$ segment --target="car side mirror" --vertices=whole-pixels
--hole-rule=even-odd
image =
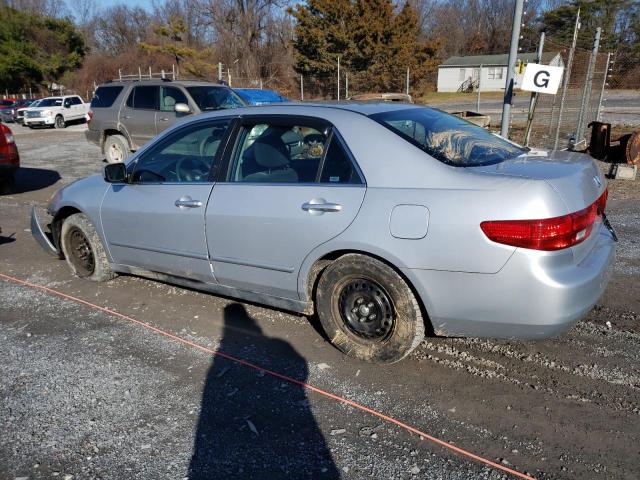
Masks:
[[[174,107],[175,112],[178,113],[191,113],[191,111],[188,105],[184,103],[176,103]]]
[[[65,103],[64,106],[64,108],[68,108],[67,109],[71,107],[71,105],[67,103]]]
[[[104,166],[103,171],[103,177],[106,182],[111,183],[127,183],[127,174],[126,167],[124,163],[112,163]]]

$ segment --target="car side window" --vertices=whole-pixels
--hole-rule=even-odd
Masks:
[[[277,125],[263,123],[245,126],[241,131],[230,177],[230,182],[265,183],[315,183],[327,141],[327,136],[315,128],[305,125]]]
[[[231,120],[218,120],[193,124],[181,129],[158,143],[142,154],[135,163],[131,178],[133,183],[163,183],[167,182],[194,183],[208,182],[211,169],[222,150],[222,143]]]
[[[159,91],[159,86],[135,86],[132,90],[126,102],[127,107],[136,109],[157,110]]]
[[[180,89],[173,87],[161,87],[161,91],[160,108],[161,111],[174,111],[176,103],[180,103],[187,104],[188,106],[188,101],[184,93]]]
[[[333,134],[325,156],[320,177],[320,183],[357,184],[363,184],[362,180],[351,159],[347,153],[341,141],[337,135]]]

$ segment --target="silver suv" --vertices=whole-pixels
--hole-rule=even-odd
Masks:
[[[184,116],[208,111],[240,107],[245,105],[244,101],[227,86],[199,81],[172,81],[168,79],[124,80],[106,82],[96,89],[88,114],[88,129],[85,134],[88,141],[100,146],[109,163],[123,162],[131,152],[136,150]]]

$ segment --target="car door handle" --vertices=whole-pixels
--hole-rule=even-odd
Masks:
[[[124,115],[124,119],[130,119],[131,117],[131,115]]]
[[[165,117],[163,117],[159,119],[160,121],[165,122],[169,121],[169,118]]]
[[[329,203],[327,202],[323,203],[305,202],[302,206],[302,210],[313,212],[313,211],[324,212],[338,212],[342,210],[342,205],[334,203]]]
[[[189,197],[181,197],[181,198],[175,201],[175,206],[181,208],[198,208],[202,206],[202,202],[198,200],[194,200]]]

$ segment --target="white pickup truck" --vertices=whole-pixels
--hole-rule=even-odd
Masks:
[[[89,104],[85,104],[80,96],[76,95],[62,96],[48,97],[41,100],[37,107],[27,109],[24,115],[24,125],[33,128],[37,126],[52,126],[56,128],[65,128],[69,122],[76,121],[84,121],[89,109]]]

